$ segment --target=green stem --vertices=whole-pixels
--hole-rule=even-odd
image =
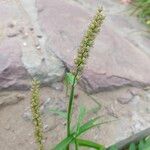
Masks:
[[[76,75],[74,77],[73,83],[71,87],[71,90],[70,95],[68,108],[67,117],[67,135],[68,137],[71,133],[70,129],[71,131],[70,127],[71,123],[71,118],[72,114],[71,116],[72,112],[72,109],[74,96],[74,92],[75,88],[76,80],[78,74],[78,70],[77,69]],[[68,144],[67,150],[69,150],[69,146]]]
[[[76,138],[75,140],[75,150],[80,150],[78,148],[78,144]]]
[[[68,95],[68,82],[66,85],[66,98]]]

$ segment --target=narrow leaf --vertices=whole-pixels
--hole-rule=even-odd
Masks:
[[[115,145],[111,146],[108,150],[117,150],[119,149],[115,146],[117,145]]]
[[[146,138],[145,139],[144,146],[144,150],[150,150],[150,136]]]
[[[92,129],[93,128],[101,125],[104,124],[111,122],[112,121],[108,121],[97,123],[95,122],[100,118],[98,117],[96,118],[95,118],[89,121],[80,127],[78,135],[79,134],[80,135],[88,130]]]
[[[136,150],[136,146],[135,143],[131,143],[129,147],[129,150]]]
[[[53,150],[64,150],[68,145],[69,144],[73,141],[74,137],[74,134],[72,134],[68,137],[67,137],[58,144],[56,146]]]
[[[49,111],[55,114],[60,116],[61,117],[65,119],[67,119],[67,113],[66,112],[55,109],[50,109]]]
[[[78,133],[79,132],[79,128],[80,128],[84,118],[86,114],[86,110],[84,106],[80,106],[79,109],[79,114],[77,123],[77,127],[76,132]]]
[[[92,119],[80,127],[79,132],[80,133],[73,132],[75,133],[70,134],[70,136],[66,138],[57,145],[53,150],[62,150],[67,147],[67,145],[73,142],[74,140],[75,139],[80,135],[88,130],[92,128],[100,125],[105,123],[105,122],[94,124],[99,118],[100,117],[95,117],[97,118]]]
[[[79,145],[77,141],[77,139],[75,139],[74,142],[75,146],[75,150],[79,150]]]
[[[101,117],[97,117],[95,118],[90,120],[80,127],[79,132],[79,134],[81,134],[86,131],[90,129],[92,129],[90,128],[94,125],[95,127],[95,122]]]
[[[105,147],[104,146],[88,140],[79,139],[76,139],[76,140],[80,147],[81,146],[93,148],[97,150],[105,150]]]
[[[65,78],[65,83],[68,84],[73,85],[74,83],[74,79],[75,77],[72,73],[68,72],[70,73],[66,73]],[[75,81],[75,85],[77,82],[78,81]]]
[[[144,140],[140,140],[140,141],[138,145],[138,150],[144,150],[145,144],[144,145]]]

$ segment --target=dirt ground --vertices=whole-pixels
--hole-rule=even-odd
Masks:
[[[115,121],[105,124],[100,127],[93,129],[87,134],[84,136],[88,139],[93,139],[93,140],[103,144],[108,145],[112,144],[116,140],[121,140],[117,136],[121,134],[122,135],[122,139],[130,133],[132,128],[131,120],[130,116],[132,116],[132,111],[138,106],[134,106],[134,100],[129,101],[131,107],[127,104],[123,104],[117,103],[117,98],[127,92],[131,88],[124,88],[109,92],[103,92],[90,96],[85,93],[78,87],[76,92],[76,96],[74,109],[77,111],[77,106],[84,105],[89,111],[90,109],[88,116],[85,120],[91,117],[102,115],[104,120],[115,120]],[[36,145],[34,141],[33,134],[33,126],[29,116],[30,113],[27,113],[30,106],[30,91],[6,91],[0,93],[0,150],[36,150]],[[50,107],[52,108],[56,106],[58,108],[65,109],[68,100],[65,96],[64,89],[63,91],[55,90],[49,87],[41,88],[41,103],[43,103],[50,98],[53,102],[47,105],[42,116],[44,127],[44,135],[45,141],[44,139],[46,150],[50,149],[64,137],[66,129],[65,126],[65,120],[59,116],[55,115],[48,111]],[[138,105],[143,105],[146,110],[148,103],[145,99]],[[145,116],[149,123],[150,113],[146,116]],[[73,118],[73,122],[77,116],[76,116],[76,112]]]

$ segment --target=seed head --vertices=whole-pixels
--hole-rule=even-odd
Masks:
[[[94,17],[90,24],[86,33],[85,33],[83,38],[80,44],[77,55],[76,59],[74,60],[75,66],[73,73],[76,74],[81,74],[83,70],[86,63],[86,61],[89,55],[90,48],[94,45],[94,41],[101,28],[101,26],[105,17],[104,16],[102,13],[102,9],[98,9],[95,16]]]
[[[32,93],[31,98],[31,107],[33,122],[35,128],[34,133],[35,138],[36,142],[38,145],[38,150],[44,150],[43,139],[43,127],[41,118],[40,109],[40,90],[39,86],[40,86],[39,80],[38,82],[35,78],[32,82],[31,95]]]

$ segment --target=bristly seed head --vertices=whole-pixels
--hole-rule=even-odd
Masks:
[[[82,72],[86,63],[86,61],[89,55],[90,48],[94,45],[94,41],[101,28],[101,26],[105,17],[104,16],[102,13],[102,9],[99,8],[96,13],[96,14],[90,24],[87,31],[84,36],[80,44],[77,55],[76,59],[74,60],[75,66],[73,73],[74,74],[82,75],[81,74]]]
[[[39,89],[40,84],[39,81],[38,82],[35,78],[32,82],[31,95],[32,93],[31,100],[31,108],[33,121],[35,129],[34,133],[36,142],[38,145],[38,150],[44,150],[43,139],[43,127],[41,118],[40,109],[40,89],[39,91],[40,87]]]

